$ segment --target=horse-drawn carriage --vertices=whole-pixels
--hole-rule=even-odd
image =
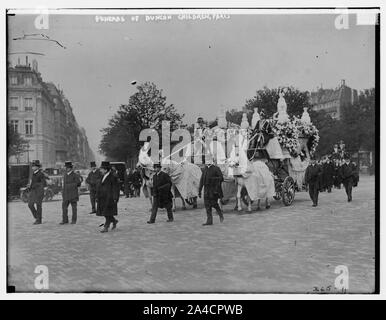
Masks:
[[[286,104],[282,94],[278,103],[278,111],[272,119],[265,119],[260,116],[256,107],[250,126],[246,112],[240,125],[226,121],[225,113],[219,116],[216,124],[208,128],[203,125],[202,117],[198,119],[193,136],[193,141],[175,152],[184,151],[183,161],[175,163],[171,160],[171,155],[165,157],[161,156],[163,166],[172,178],[173,183],[181,195],[182,200],[195,205],[195,201],[202,167],[206,164],[205,159],[212,159],[220,168],[224,177],[222,184],[223,196],[221,203],[225,204],[232,198],[237,197],[237,210],[241,210],[241,201],[248,205],[248,210],[251,211],[251,203],[257,201],[259,209],[260,200],[265,200],[268,209],[270,199],[281,200],[285,206],[291,205],[295,197],[295,192],[303,189],[305,171],[309,163],[310,156],[315,150],[319,140],[318,131],[312,124],[306,107],[301,118],[294,117],[290,119],[286,112]],[[146,142],[140,153],[139,162],[145,169],[151,171],[150,158],[147,153],[149,146]],[[180,188],[185,185],[185,190]]]

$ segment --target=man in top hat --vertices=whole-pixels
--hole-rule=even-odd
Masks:
[[[203,225],[205,226],[213,224],[212,207],[216,210],[219,216],[221,222],[223,222],[224,218],[223,214],[219,206],[218,201],[220,199],[224,196],[222,191],[221,184],[223,180],[223,176],[220,168],[213,164],[213,159],[209,158],[206,162],[207,164],[205,167],[201,176],[199,187],[199,196],[201,199],[201,192],[204,187],[204,203],[206,211],[207,217],[207,221]]]
[[[91,214],[97,213],[96,212],[96,197],[97,185],[102,177],[101,172],[96,168],[96,164],[93,160],[90,164],[91,170],[88,175],[86,179],[86,183],[89,185],[90,199],[92,209],[90,213]]]
[[[36,225],[42,223],[42,203],[44,196],[44,189],[46,185],[46,178],[47,178],[41,169],[41,165],[39,160],[34,160],[31,165],[33,173],[32,174],[31,181],[28,187],[29,191],[28,207],[29,207],[35,220],[34,224]],[[36,209],[35,207],[36,204]]]
[[[340,157],[343,161],[344,160],[347,154],[346,152],[345,145],[344,141],[342,139],[339,143],[339,149]]]
[[[118,220],[113,217],[118,214],[118,210],[117,206],[119,197],[119,186],[117,178],[113,173],[111,169],[110,163],[107,161],[102,161],[100,168],[101,173],[102,177],[100,181],[97,185],[96,197],[97,201],[97,211],[96,216],[105,216],[105,221],[103,230],[101,230],[102,233],[107,232],[112,222],[112,230],[116,228]]]
[[[153,189],[152,187],[153,195],[153,199],[151,215],[149,221],[146,222],[150,224],[155,223],[157,214],[158,208],[165,208],[167,211],[168,218],[167,222],[173,222],[174,219],[172,209],[172,195],[171,190],[172,184],[170,176],[165,172],[161,170],[161,163],[155,163],[154,166],[155,173],[153,176]]]
[[[342,166],[341,167],[341,176],[343,184],[344,185],[348,200],[348,202],[352,202],[352,190],[354,182],[355,182],[357,173],[356,170],[350,162],[350,156],[347,154],[345,154],[344,162]]]
[[[333,151],[331,155],[333,161],[334,160],[339,160],[340,158],[340,152],[338,144],[334,144],[333,149]]]
[[[68,207],[71,203],[72,211],[72,217],[71,224],[76,224],[77,218],[77,203],[79,199],[78,187],[82,185],[79,176],[74,172],[72,162],[67,160],[65,163],[65,169],[66,171],[63,178],[63,184],[62,199],[63,197],[62,206],[62,220],[60,223],[61,225],[69,223],[68,216]]]
[[[305,182],[308,186],[309,192],[310,197],[313,203],[312,207],[316,207],[318,204],[318,198],[320,187],[320,182],[322,171],[321,167],[316,163],[316,160],[317,159],[313,158],[310,160],[310,164],[307,168],[305,174]]]

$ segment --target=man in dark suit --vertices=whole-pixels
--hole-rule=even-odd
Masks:
[[[153,176],[153,189],[152,187],[153,195],[153,200],[151,218],[146,222],[150,224],[155,223],[157,214],[158,208],[165,208],[167,211],[168,218],[167,222],[173,222],[174,219],[172,209],[172,195],[171,190],[172,184],[170,176],[165,172],[161,170],[161,163],[156,163],[158,164],[154,164],[155,173]]]
[[[72,211],[72,219],[71,224],[76,224],[77,218],[77,203],[79,199],[78,187],[82,185],[79,176],[73,171],[73,167],[72,162],[66,160],[65,165],[66,172],[64,175],[63,180],[63,184],[62,199],[63,197],[62,206],[62,220],[60,223],[61,225],[68,224],[69,220],[68,219],[68,207],[71,203]]]
[[[112,230],[116,228],[118,221],[114,216],[118,215],[118,210],[117,206],[120,192],[119,186],[117,178],[114,174],[110,167],[110,163],[107,161],[103,161],[101,164],[100,170],[102,174],[102,178],[97,185],[96,200],[97,198],[97,211],[96,215],[105,217],[104,229],[100,231],[103,233],[108,232],[111,222],[113,225]]]
[[[220,168],[213,164],[212,160],[208,160],[201,177],[199,187],[199,196],[201,199],[201,192],[204,187],[204,203],[206,211],[207,217],[207,221],[203,224],[204,226],[213,224],[212,208],[214,208],[218,214],[220,218],[220,222],[223,222],[224,218],[223,214],[219,206],[218,202],[223,196],[221,185],[224,179]]]
[[[343,184],[348,198],[348,202],[352,202],[352,189],[356,178],[355,178],[357,173],[353,166],[350,162],[350,158],[349,155],[345,155],[344,163],[341,167],[341,175]]]
[[[334,183],[334,173],[335,169],[329,157],[326,157],[322,167],[323,174],[323,189],[327,190],[328,193],[331,193],[332,187]]]
[[[42,222],[42,203],[44,196],[44,189],[46,185],[46,180],[47,178],[41,169],[41,165],[39,160],[34,160],[31,165],[33,171],[30,184],[28,186],[29,191],[28,206],[31,211],[33,216],[35,219],[34,225],[41,224]],[[36,209],[35,207],[36,204]]]
[[[96,168],[96,164],[93,160],[91,163],[90,161],[91,170],[88,175],[86,179],[86,183],[89,185],[90,199],[91,204],[92,208],[90,214],[92,214],[96,213],[96,193],[97,185],[102,177],[100,171]]]
[[[312,206],[315,207],[318,205],[318,198],[320,187],[320,180],[322,172],[322,171],[321,167],[317,164],[315,159],[311,159],[310,164],[307,168],[305,174],[305,182],[308,186],[309,194],[313,204]]]

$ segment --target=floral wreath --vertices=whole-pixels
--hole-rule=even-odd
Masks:
[[[302,137],[308,138],[307,146],[311,155],[313,155],[315,152],[320,140],[319,131],[316,127],[316,126],[311,123],[306,123],[302,122],[299,118],[295,118],[294,120],[298,129],[299,133],[299,136]]]
[[[300,147],[299,138],[299,132],[295,121],[290,120],[283,123],[280,123],[274,120],[271,120],[271,124],[273,132],[274,132],[278,139],[279,143],[282,147],[287,149],[289,153],[292,157],[298,157],[298,151]]]

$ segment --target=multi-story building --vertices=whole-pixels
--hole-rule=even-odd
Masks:
[[[310,102],[314,111],[318,111],[323,110],[327,112],[332,118],[336,119],[340,119],[342,115],[342,107],[348,104],[352,104],[356,102],[358,98],[357,90],[353,89],[345,85],[345,80],[342,80],[340,86],[334,89],[326,89],[320,88],[315,92],[311,92],[310,97]]]
[[[94,160],[94,155],[89,146],[85,130],[78,125],[70,103],[63,93],[52,83],[45,83],[39,73],[37,61],[33,60],[31,65],[26,57],[25,64],[20,64],[20,58],[15,66],[8,64],[8,121],[12,128],[28,141],[30,147],[24,153],[9,158],[9,163],[26,163],[38,158],[44,167],[62,167],[65,160],[71,160],[81,167],[88,166],[88,162]]]
[[[55,151],[55,162],[56,166],[62,166],[67,158],[67,151],[68,145],[67,147],[66,130],[66,112],[64,104],[62,100],[62,94],[53,83],[47,83],[47,86],[53,99],[55,107],[55,144],[56,142]]]
[[[53,99],[46,85],[43,81],[37,67],[37,62],[34,60],[31,67],[27,56],[25,64],[21,64],[19,60],[15,67],[8,67],[8,104],[7,108],[8,116],[8,120],[12,128],[20,134],[29,144],[29,149],[24,153],[9,159],[9,163],[19,163],[28,162],[33,159],[39,159],[44,166],[52,166],[55,162],[55,107]]]

